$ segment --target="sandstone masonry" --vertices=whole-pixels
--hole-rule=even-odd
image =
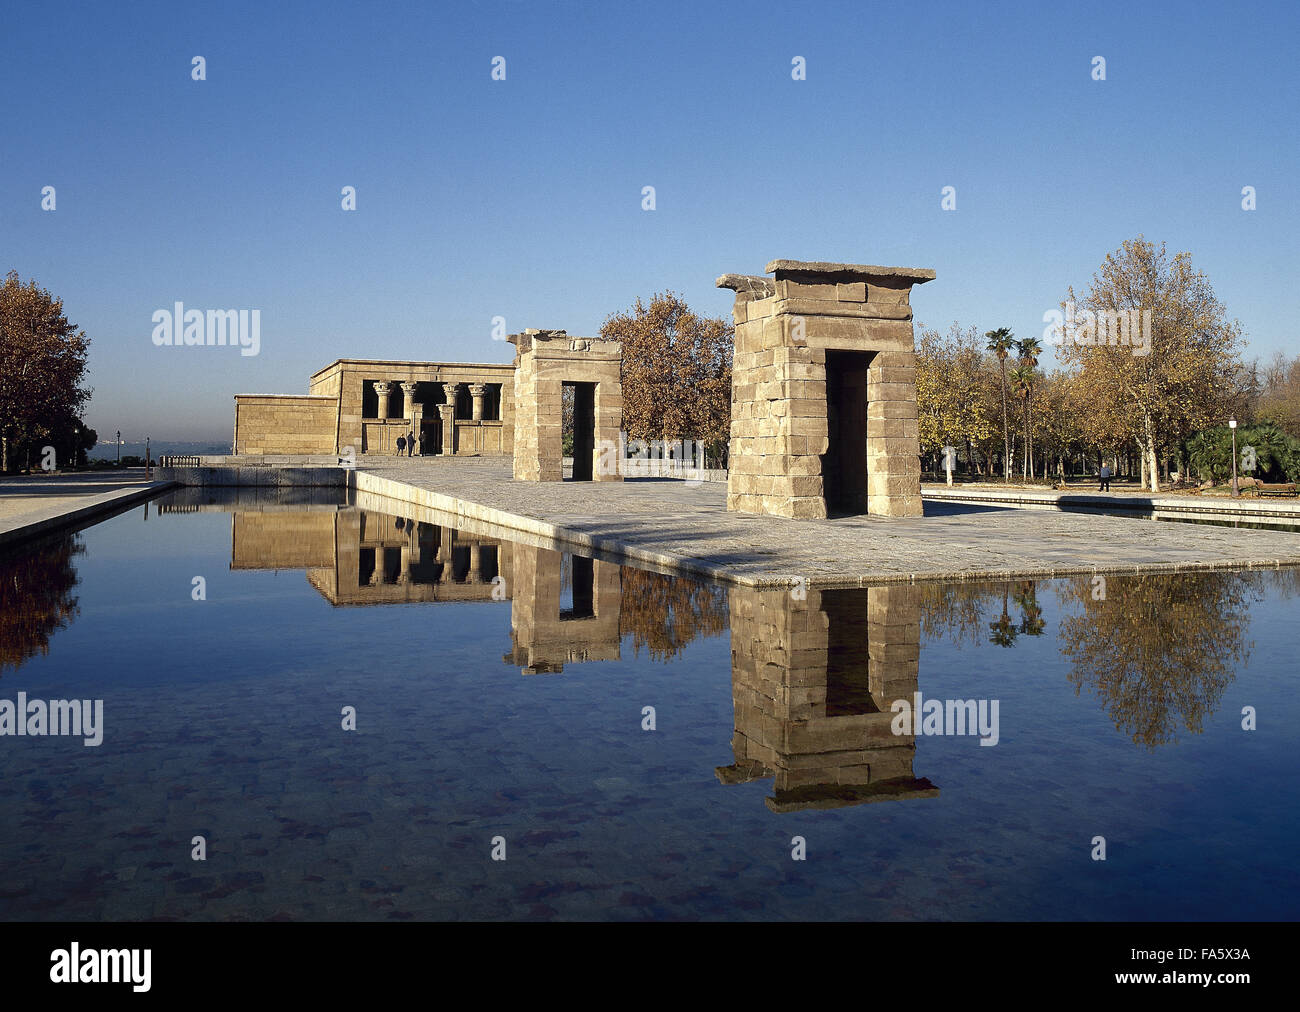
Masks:
[[[922,515],[911,287],[935,278],[934,270],[835,263],[775,260],[765,268],[774,278],[730,274],[717,278],[717,286],[735,291],[734,319],[736,324],[727,509],[793,518],[824,518],[828,515],[866,513],[895,517]]]

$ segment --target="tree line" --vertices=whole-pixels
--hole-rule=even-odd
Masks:
[[[917,343],[917,379],[921,452],[936,473],[944,446],[953,446],[962,469],[978,476],[1046,480],[1094,474],[1104,462],[1154,491],[1173,477],[1221,481],[1232,464],[1230,417],[1238,420],[1238,449],[1250,445],[1259,478],[1300,480],[1300,360],[1278,354],[1267,364],[1244,361],[1241,324],[1228,318],[1207,277],[1193,267],[1189,253],[1172,254],[1139,236],[1110,254],[1081,296],[1070,287],[1062,304],[1065,319],[1086,313],[1091,326],[1018,338],[1005,326],[981,333],[979,327],[954,324],[944,333],[920,325]],[[1150,310],[1147,345],[1121,340],[1102,321],[1137,321]],[[1046,339],[1056,346],[1059,364],[1049,371],[1039,367]]]

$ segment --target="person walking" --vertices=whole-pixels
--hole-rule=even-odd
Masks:
[[[407,453],[408,457],[413,456],[415,447],[416,439],[414,431],[413,430],[408,433],[407,442]]]
[[[404,436],[399,436],[396,442],[397,454],[399,457],[403,455],[406,445],[406,440]]]
[[[1110,492],[1110,480],[1111,472],[1108,464],[1103,463],[1100,469],[1099,476],[1099,491]]]

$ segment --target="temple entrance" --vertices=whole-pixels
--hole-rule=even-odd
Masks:
[[[442,426],[440,421],[426,419],[421,421],[419,447],[420,455],[436,455],[442,453]]]
[[[572,389],[573,405],[572,435],[573,449],[573,467],[571,481],[592,481],[595,450],[595,383],[586,382],[564,383],[563,385]]]
[[[880,712],[880,707],[870,688],[870,651],[869,590],[865,588],[823,591],[821,595],[821,609],[825,617],[827,632],[827,658],[826,717],[845,716]]]
[[[590,618],[595,617],[594,576],[594,564],[592,558],[568,554],[563,560],[568,563],[568,574],[564,573],[562,567],[561,590],[561,605],[559,617],[561,621]],[[566,574],[569,579],[564,581]]]
[[[827,410],[829,437],[827,454],[822,455],[823,488],[828,515],[855,515],[868,513],[867,476],[867,371],[874,353],[832,350],[826,351]]]

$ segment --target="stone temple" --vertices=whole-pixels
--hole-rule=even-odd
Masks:
[[[514,362],[509,365],[340,359],[310,376],[308,395],[235,395],[234,454],[239,455],[393,456],[398,453],[397,440],[416,434],[418,456],[500,456],[513,458],[515,478],[528,481],[562,481],[562,406],[564,386],[572,386],[574,405],[574,481],[623,480],[617,468],[609,466],[613,447],[618,446],[622,418],[621,347],[618,343],[569,336],[565,331],[531,329],[507,338],[517,348]]]
[[[728,510],[800,519],[862,514],[896,517],[922,516],[918,420],[911,288],[935,278],[934,270],[775,259],[765,269],[773,277],[726,274],[715,284],[735,292],[735,328],[727,491]],[[622,347],[617,343],[569,336],[564,330],[531,329],[508,337],[517,352],[510,365],[340,359],[311,376],[307,395],[237,395],[234,443],[235,455],[395,455],[397,438],[417,434],[418,456],[507,456],[518,481],[562,481],[563,388],[572,387],[574,455],[572,478],[578,481],[622,481],[614,447],[622,447]]]

